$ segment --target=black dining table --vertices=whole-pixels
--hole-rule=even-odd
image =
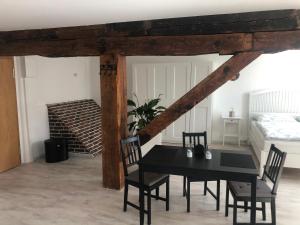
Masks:
[[[259,171],[256,166],[252,155],[245,151],[208,149],[212,154],[212,159],[207,159],[204,157],[196,157],[195,155],[191,158],[187,158],[187,150],[182,147],[161,145],[155,145],[139,162],[139,180],[141,184],[144,184],[144,172],[152,172],[175,175],[188,176],[192,176],[210,179],[218,179],[222,180],[248,182],[251,183],[251,210],[250,223],[237,223],[240,224],[249,224],[253,225],[256,224],[256,190],[257,176],[259,175]],[[144,185],[142,185],[139,192],[140,212],[140,225],[144,224]]]

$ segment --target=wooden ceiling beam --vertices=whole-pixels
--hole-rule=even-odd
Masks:
[[[228,81],[234,79],[240,71],[257,58],[261,55],[261,52],[249,52],[247,53],[240,53],[232,57],[198,84],[188,92],[169,107],[161,114],[149,123],[145,128],[138,132],[141,138],[141,142],[144,144],[159,133],[185,113],[187,112],[217,89]]]
[[[294,49],[300,49],[300,29],[293,31],[265,32],[259,32],[251,34],[245,33],[206,35],[174,36],[142,37],[116,37],[96,39],[69,40],[61,41],[33,41],[24,43],[23,41],[13,42],[9,44],[0,44],[0,56],[11,56],[34,55],[39,55],[49,57],[61,57],[84,56],[96,56],[110,54],[119,54],[129,56],[140,56],[163,55],[177,56],[182,55],[196,55],[216,53],[223,55],[229,55],[241,52],[263,51],[265,53],[271,53]]]
[[[72,56],[96,56],[110,54],[120,54],[129,56],[136,55],[194,55],[214,53],[229,54],[236,52],[252,50],[252,34],[238,34],[206,35],[178,36],[139,37],[116,37],[96,39],[71,40],[59,41],[34,41],[28,42],[24,45],[23,41],[14,42],[9,44],[0,44],[0,55],[6,56],[21,55],[38,55],[51,57]]]
[[[300,30],[295,30],[297,31],[274,32],[262,32],[254,33],[253,36],[253,48],[251,48],[255,51],[262,51],[265,53],[274,53],[286,50],[291,50],[300,49]]]
[[[232,54],[240,52],[263,50],[267,52],[274,52],[294,48],[299,48],[300,10],[278,10],[276,11],[269,11],[231,14],[168,19],[109,24],[89,26],[35,30],[0,32],[0,56],[7,56],[36,55],[53,57],[76,56],[96,56],[110,54],[135,55],[194,55],[214,53],[227,54]],[[279,47],[271,40],[276,40],[280,37],[282,41]],[[292,40],[285,40],[288,38],[292,38]]]

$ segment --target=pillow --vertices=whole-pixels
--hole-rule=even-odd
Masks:
[[[296,122],[295,118],[291,115],[285,114],[262,114],[257,117],[257,121],[260,122]]]

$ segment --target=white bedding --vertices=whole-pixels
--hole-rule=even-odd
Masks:
[[[271,139],[279,140],[292,141],[300,141],[300,123],[296,121],[292,122],[272,121],[265,122],[263,121],[259,121],[257,122],[256,123],[257,127],[261,130],[264,135],[266,139],[270,140]]]
[[[256,156],[260,163],[260,171],[263,172],[263,166],[266,162],[270,147],[271,144],[275,144],[276,147],[285,152],[287,152],[287,155],[285,163],[285,167],[300,168],[300,111],[299,90],[275,90],[263,90],[250,93],[249,98],[249,142],[251,145]]]
[[[298,168],[300,168],[300,141],[295,140],[279,139],[278,137],[274,139],[270,138],[270,139],[266,137],[262,130],[258,125],[258,122],[252,120],[250,124],[249,137],[249,141],[251,144],[257,158],[260,163],[260,167],[261,173],[263,170],[263,165],[265,164],[271,144],[275,144],[275,146],[285,152],[287,152],[287,157],[285,165],[285,167]]]

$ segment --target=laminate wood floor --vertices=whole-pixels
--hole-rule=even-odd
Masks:
[[[94,158],[73,156],[67,161],[55,164],[46,164],[41,160],[0,174],[0,225],[109,225],[138,224],[139,219],[137,210],[129,207],[126,213],[122,212],[123,191],[104,189],[101,184],[101,156]],[[152,224],[192,225],[197,224],[207,225],[232,224],[232,210],[228,218],[224,217],[225,182],[222,182],[221,192],[222,198],[220,212],[215,211],[215,201],[209,196],[203,196],[203,184],[192,184],[191,212],[186,214],[186,200],[182,196],[182,177],[171,176],[171,199],[169,212],[164,211],[164,203],[153,200],[153,209]],[[279,225],[300,225],[300,170],[286,169],[280,185],[277,201],[277,217]],[[129,199],[134,202],[138,202],[138,191],[132,187],[129,191]],[[239,210],[239,221],[248,221],[249,215]],[[257,212],[257,218],[261,222],[261,213]],[[269,221],[270,214],[268,205],[267,217]],[[209,184],[214,189],[214,181]]]

